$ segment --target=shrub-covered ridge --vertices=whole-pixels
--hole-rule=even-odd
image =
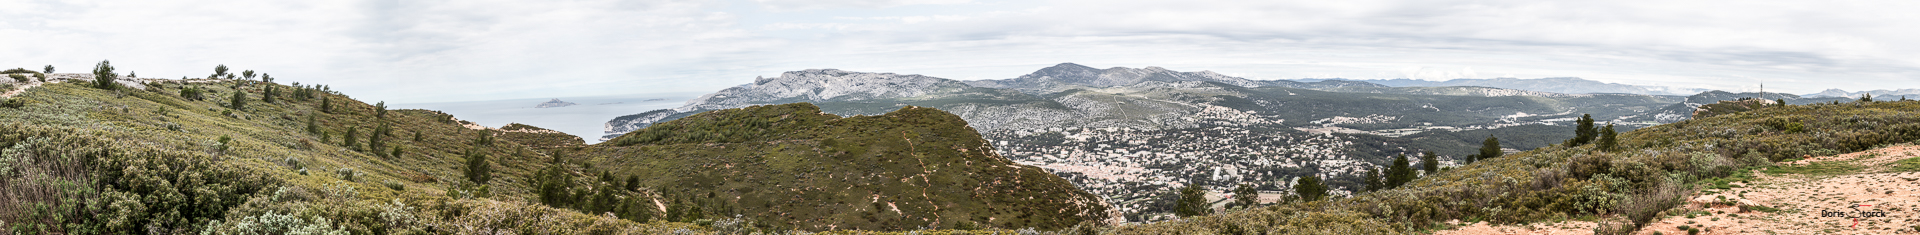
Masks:
[[[1439,228],[1441,222],[1451,220],[1523,223],[1597,215],[1603,219],[1600,233],[1629,231],[1654,219],[1704,183],[1710,184],[1748,167],[1769,166],[1775,161],[1866,150],[1885,145],[1920,141],[1920,101],[1864,102],[1783,106],[1773,105],[1621,133],[1616,147],[1607,150],[1593,144],[1573,146],[1551,146],[1485,160],[1415,180],[1409,186],[1327,201],[1285,204],[1175,222],[1122,226],[1114,231],[1130,234],[1192,233],[1200,230],[1226,234],[1266,232],[1331,234],[1359,232],[1365,234],[1405,233]]]
[[[1112,216],[1099,199],[1038,168],[1015,164],[999,155],[957,116],[931,108],[909,106],[883,115],[847,117],[825,114],[812,104],[798,103],[712,111],[648,127],[595,146],[565,153],[586,157],[586,161],[617,173],[638,175],[641,185],[667,192],[669,200],[705,202],[723,206],[708,209],[710,214],[739,214],[768,226],[815,231],[837,229],[894,230],[925,228],[1022,228],[1061,229],[1085,222],[1098,224]]]

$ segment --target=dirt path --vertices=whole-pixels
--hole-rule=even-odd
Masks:
[[[1832,156],[1815,157],[1800,161],[1780,163],[1784,166],[1800,166],[1820,162],[1835,162],[1861,166],[1860,172],[1836,175],[1770,174],[1755,171],[1759,180],[1727,190],[1704,190],[1696,193],[1686,206],[1672,211],[1677,215],[1663,218],[1639,230],[1636,234],[1684,235],[1689,232],[1681,226],[1700,230],[1699,234],[1919,234],[1920,224],[1920,172],[1889,172],[1896,161],[1920,156],[1920,146],[1898,145],[1885,148]],[[1591,234],[1595,223],[1582,220],[1526,226],[1509,225],[1495,226],[1478,223],[1435,233],[1440,234]],[[1846,218],[1863,214],[1855,211],[1864,211],[1867,216],[1885,216],[1860,218]],[[1744,210],[1737,205],[1747,205],[1755,210]]]

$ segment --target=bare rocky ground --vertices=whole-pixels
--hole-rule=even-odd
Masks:
[[[1734,184],[1738,186],[1727,190],[1703,190],[1696,193],[1687,205],[1669,211],[1669,215],[1634,233],[1674,235],[1689,234],[1682,226],[1698,229],[1700,234],[1919,234],[1920,224],[1920,172],[1892,172],[1894,162],[1920,156],[1920,146],[1898,145],[1879,149],[1831,156],[1816,157],[1780,164],[1784,166],[1800,166],[1821,162],[1835,162],[1861,166],[1858,172],[1834,175],[1804,174],[1771,174],[1755,171],[1758,181]],[[1455,229],[1439,231],[1434,234],[1592,234],[1597,223],[1588,221],[1566,221],[1562,222],[1526,225],[1490,225],[1486,223],[1460,224]],[[1883,217],[1851,218],[1825,212],[1854,212],[1854,211],[1885,212]]]

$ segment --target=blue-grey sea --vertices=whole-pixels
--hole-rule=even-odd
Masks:
[[[609,96],[563,97],[431,103],[389,104],[392,109],[416,109],[439,110],[453,115],[457,118],[496,128],[512,123],[520,123],[559,131],[582,137],[590,144],[599,142],[599,137],[603,135],[604,123],[615,117],[660,109],[674,108],[684,105],[686,101],[705,93],[687,92],[689,93],[657,93]],[[555,98],[579,105],[549,108],[533,108],[537,105]]]

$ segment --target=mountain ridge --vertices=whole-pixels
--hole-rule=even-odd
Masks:
[[[1612,93],[1656,95],[1670,95],[1685,96],[1707,91],[1707,89],[1672,87],[1662,86],[1648,86],[1601,82],[1574,77],[1554,77],[1530,79],[1512,78],[1477,79],[1464,78],[1441,81],[1433,81],[1402,78],[1396,79],[1372,80],[1348,80],[1352,81],[1362,81],[1397,87],[1410,87],[1477,86],[1569,94]]]

